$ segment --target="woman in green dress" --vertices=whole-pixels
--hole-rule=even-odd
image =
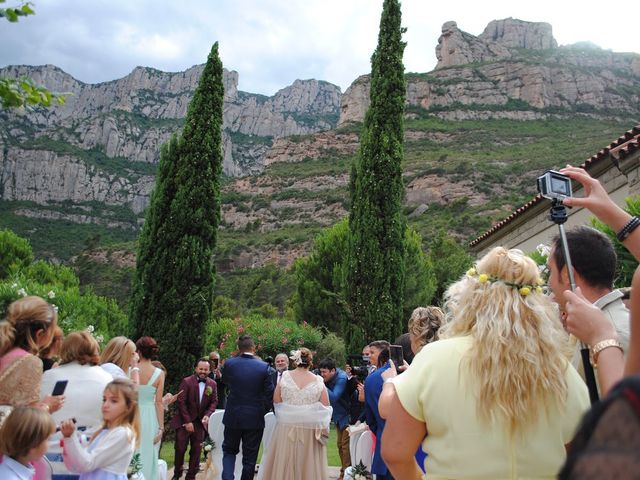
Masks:
[[[165,377],[162,370],[153,366],[151,362],[157,358],[158,346],[153,338],[145,336],[140,338],[135,344],[139,355],[139,376],[140,380],[139,391],[139,405],[141,425],[141,435],[139,451],[145,480],[157,480],[159,446],[164,428],[164,409],[162,400]]]

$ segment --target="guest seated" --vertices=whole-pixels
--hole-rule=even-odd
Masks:
[[[49,436],[54,433],[56,427],[50,415],[42,409],[33,407],[17,407],[8,416],[0,429],[0,478],[4,480],[23,480],[33,478],[36,471],[31,464],[41,460],[47,450]]]
[[[53,368],[59,367],[58,357],[64,336],[62,329],[57,324],[53,331],[53,336],[51,342],[48,346],[41,350],[39,356],[43,364],[43,372]]]
[[[64,396],[51,397],[49,390],[40,403],[40,388],[43,372],[42,362],[37,356],[40,350],[50,345],[57,323],[57,314],[54,307],[38,296],[28,296],[12,302],[8,308],[6,320],[0,321],[0,425],[13,406],[36,405],[53,412],[60,409],[64,401]]]
[[[63,407],[52,415],[54,420],[58,425],[64,420],[72,418],[76,420],[76,435],[80,436],[85,430],[90,435],[94,430],[100,428],[102,417],[101,411],[103,392],[106,385],[114,378],[99,366],[99,347],[97,342],[87,331],[73,332],[66,336],[61,347],[60,358],[61,366],[44,372],[41,388],[41,397],[51,393],[57,381],[66,379],[65,402]],[[62,457],[62,448],[60,442],[62,435],[58,432],[50,437],[48,459],[53,465],[54,470],[61,475],[54,475],[53,480],[60,478],[64,480],[78,478],[68,471],[64,465]]]
[[[426,453],[425,470],[434,478],[510,478],[514,477],[531,479],[554,478],[565,458],[566,449],[583,414],[589,408],[589,397],[585,384],[567,359],[567,336],[557,318],[557,312],[551,301],[540,289],[537,264],[520,252],[499,247],[491,250],[460,280],[449,288],[445,296],[445,323],[439,332],[440,340],[426,345],[415,358],[410,368],[394,381],[395,395],[392,399],[383,436],[382,455],[395,478],[417,479],[423,476],[414,455],[421,442]]]
[[[105,347],[100,357],[100,363],[101,367],[115,378],[130,378],[137,386],[139,383],[139,369],[138,365],[139,357],[136,351],[136,344],[125,336],[118,336],[111,339]]]

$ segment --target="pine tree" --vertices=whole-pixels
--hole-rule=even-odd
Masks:
[[[213,258],[220,215],[220,179],[222,171],[222,159],[223,71],[216,42],[212,49],[187,112],[184,129],[179,139],[174,138],[162,148],[156,184],[140,239],[131,305],[131,318],[134,336],[152,335],[160,346],[160,358],[168,370],[167,385],[174,386],[192,370],[195,360],[203,354],[203,329],[211,314],[215,277]]]
[[[370,108],[365,116],[360,148],[350,183],[351,189],[349,268],[348,274],[349,302],[355,325],[361,328],[365,340],[393,339],[403,330],[404,266],[405,247],[404,238],[406,220],[401,209],[404,191],[402,172],[405,92],[406,88],[402,58],[405,45],[401,38],[402,34],[400,3],[396,0],[384,0],[377,47],[372,57]],[[347,340],[351,348],[361,348],[358,329],[352,329]]]

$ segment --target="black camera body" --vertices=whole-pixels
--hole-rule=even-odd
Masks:
[[[572,192],[571,179],[567,176],[559,172],[553,170],[549,170],[536,179],[537,187],[538,191],[542,196],[551,200],[557,200],[561,201],[572,196]]]
[[[356,377],[363,382],[368,375],[368,371],[367,366],[363,361],[361,355],[348,355],[348,362],[351,367],[351,374]]]

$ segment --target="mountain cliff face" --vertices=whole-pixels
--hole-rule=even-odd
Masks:
[[[426,74],[407,74],[407,105],[428,110],[444,118],[456,119],[485,118],[507,118],[524,119],[541,118],[551,113],[571,112],[600,114],[637,113],[640,109],[640,55],[610,52],[587,46],[558,47],[549,24],[524,22],[513,18],[491,22],[478,38],[460,30],[454,21],[445,23],[436,48],[438,63],[435,70]],[[361,76],[349,87],[342,98],[339,126],[352,122],[362,121],[369,104],[369,77]]]
[[[95,85],[83,84],[55,66],[34,67],[14,66],[0,69],[0,76],[17,77],[27,76],[54,91],[70,93],[64,106],[24,112],[0,111],[2,126],[0,133],[0,191],[2,200],[45,202],[100,202],[128,207],[136,216],[145,209],[153,183],[154,166],[158,162],[160,146],[181,128],[188,106],[202,71],[201,65],[176,74],[140,67],[124,78]],[[262,172],[267,153],[274,140],[287,135],[303,135],[330,129],[337,123],[341,92],[337,86],[318,80],[299,80],[269,97],[237,91],[238,73],[224,70],[225,97],[224,120],[224,171],[226,175],[237,176]],[[122,168],[104,168],[111,163],[116,163]]]
[[[478,132],[474,145],[467,131],[457,133],[451,125],[441,131],[438,123],[494,119],[562,121],[579,119],[609,125],[598,132],[607,138],[590,138],[580,146],[589,155],[628,127],[640,115],[640,54],[614,53],[585,45],[558,47],[548,24],[508,19],[491,22],[479,37],[461,31],[453,21],[444,24],[436,49],[438,67],[430,73],[407,73],[407,123],[405,145],[406,208],[411,221],[425,222],[423,213],[450,208],[479,208],[506,192],[504,187],[495,188],[486,181],[496,175],[522,185],[520,194],[533,184],[525,167],[512,179],[509,162],[517,161],[498,150],[534,141],[535,135]],[[94,85],[82,83],[54,66],[35,67],[13,66],[0,69],[0,76],[28,76],[52,90],[71,93],[64,106],[25,112],[0,111],[0,210],[10,211],[13,219],[47,220],[128,230],[133,238],[141,223],[152,187],[161,145],[180,130],[203,65],[176,74],[140,67],[121,79]],[[223,189],[222,226],[224,268],[250,267],[270,261],[289,266],[297,255],[304,254],[314,233],[344,216],[348,210],[348,175],[351,160],[357,151],[359,126],[369,105],[369,76],[358,77],[343,95],[337,86],[318,80],[298,80],[270,97],[238,91],[238,72],[225,70],[224,147],[224,171],[227,176]],[[495,144],[496,158],[485,173],[469,170],[482,167],[476,150],[489,151]],[[498,215],[513,199],[486,208],[490,215]],[[514,149],[516,158],[532,164],[538,160]],[[473,228],[473,217],[464,228]]]

